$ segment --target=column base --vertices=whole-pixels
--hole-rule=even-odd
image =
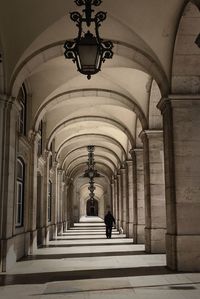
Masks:
[[[45,245],[45,227],[41,227],[43,228],[38,228],[37,231],[37,246],[39,247],[43,245]]]
[[[123,233],[126,234],[127,234],[127,222],[123,220],[122,223]]]
[[[122,227],[122,222],[119,218],[117,221],[118,229],[121,227]]]
[[[128,226],[127,233],[127,237],[132,238],[134,237],[133,224],[133,222],[129,222],[128,224],[127,222],[127,228]]]
[[[25,238],[25,244],[28,245],[26,249],[25,248],[26,255],[33,255],[37,250],[37,230],[33,231],[29,232],[31,233],[26,233]]]
[[[148,253],[165,253],[166,251],[166,239],[165,241],[166,229],[164,228],[145,228],[145,251]]]
[[[190,271],[194,272],[196,271],[200,271],[200,258],[199,254],[200,242],[200,235],[183,235],[179,236],[167,234],[166,237],[167,260],[167,265],[170,269],[184,272],[186,271]]]
[[[63,227],[64,227],[63,223],[58,223],[57,226],[57,233],[58,235],[62,235],[63,233]]]
[[[45,245],[48,245],[49,243],[50,238],[50,234],[49,227],[45,227]]]
[[[53,239],[57,239],[57,233],[58,229],[57,224],[54,224],[52,228],[53,232],[52,240]]]
[[[145,225],[143,224],[133,224],[133,240],[135,244],[144,244],[145,242]]]

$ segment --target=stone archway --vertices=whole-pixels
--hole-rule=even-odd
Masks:
[[[92,202],[90,199],[88,199],[86,205],[87,205],[86,210],[87,216],[98,216],[98,202],[95,198]]]

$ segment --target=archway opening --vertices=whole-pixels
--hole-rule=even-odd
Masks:
[[[87,216],[98,216],[98,201],[95,199],[92,201],[89,199],[87,201]]]

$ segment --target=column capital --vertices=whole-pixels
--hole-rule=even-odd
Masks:
[[[121,164],[121,168],[119,169],[126,169],[127,163],[126,162],[128,161],[123,161]]]
[[[143,142],[147,137],[148,139],[153,138],[158,138],[163,137],[163,130],[146,130],[142,131],[139,135],[139,136]]]
[[[135,148],[134,151],[134,153],[143,153],[143,148]]]
[[[133,160],[127,160],[126,162],[128,166],[134,165],[133,164]],[[133,150],[133,152],[134,152],[134,151]]]
[[[125,168],[120,168],[120,172],[123,174],[125,174],[127,169]]]
[[[64,171],[62,168],[59,168],[57,169],[58,175],[63,175]],[[57,161],[57,163],[58,163],[58,162]]]
[[[31,143],[35,143],[39,141],[41,138],[40,134],[38,132],[31,130],[30,130],[28,134],[28,138]]]
[[[200,105],[200,94],[196,95],[190,95],[192,94],[187,95],[183,95],[174,94],[170,95],[169,94],[168,98],[161,98],[160,102],[157,105],[157,107],[161,112],[163,115],[168,109],[173,108],[186,108],[194,106]]]

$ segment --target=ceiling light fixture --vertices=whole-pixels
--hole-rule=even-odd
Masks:
[[[79,72],[87,76],[88,79],[90,79],[92,74],[93,75],[97,73],[101,70],[102,61],[104,63],[106,59],[111,59],[113,56],[113,42],[101,39],[99,33],[99,28],[101,24],[106,18],[106,12],[100,11],[93,16],[94,11],[91,6],[99,6],[102,2],[102,0],[75,0],[76,6],[84,6],[86,7],[82,10],[83,14],[82,15],[77,11],[70,13],[71,20],[75,22],[78,29],[78,36],[72,41],[66,41],[64,45],[65,50],[64,54],[66,59],[71,59],[77,66]],[[91,26],[91,24],[94,24],[93,33],[89,30]]]
[[[84,177],[88,177],[89,179],[89,185],[88,189],[90,192],[89,194],[90,198],[90,202],[93,203],[95,195],[94,190],[95,192],[95,188],[96,189],[94,185],[95,181],[94,180],[95,177],[99,177],[101,176],[95,168],[94,153],[95,148],[94,145],[90,145],[87,147],[88,153],[88,160],[87,164],[88,168],[89,169],[85,170]]]

